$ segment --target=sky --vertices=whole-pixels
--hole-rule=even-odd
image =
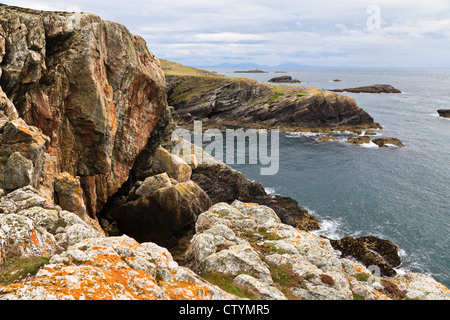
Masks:
[[[37,0],[0,0],[5,4],[43,10],[76,11],[95,13],[104,19],[124,24],[133,34],[142,36],[146,41],[148,47],[156,56],[191,66],[210,66],[224,63],[237,64],[250,63],[273,66],[286,63],[321,66],[436,68],[450,68],[450,0],[361,0],[357,1],[343,0],[310,0],[306,1],[282,0],[183,0],[61,0],[57,1]]]

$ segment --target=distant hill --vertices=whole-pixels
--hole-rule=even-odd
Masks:
[[[214,65],[204,66],[206,65],[200,66],[195,66],[196,68],[217,69],[234,69],[238,70],[249,69],[304,69],[314,69],[347,68],[359,68],[357,67],[333,66],[324,66],[304,65],[298,64],[294,62],[287,62],[274,66],[265,65],[250,63],[240,63],[236,64],[230,63],[222,63]]]

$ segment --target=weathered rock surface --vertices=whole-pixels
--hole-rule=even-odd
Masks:
[[[380,270],[381,275],[390,277],[397,274],[394,268],[399,266],[401,264],[401,260],[398,254],[398,247],[394,245],[391,241],[382,239],[372,236],[365,237],[361,237],[356,239],[352,237],[346,237],[339,240],[329,240],[334,249],[339,250],[343,257],[352,257],[367,266],[377,266]]]
[[[0,59],[2,72],[0,84],[9,101],[1,93],[1,113],[13,119],[18,115],[25,120],[26,124],[40,129],[48,137],[46,155],[41,157],[41,162],[54,171],[46,170],[32,186],[45,191],[48,196],[53,195],[53,179],[62,171],[81,178],[81,186],[86,194],[86,207],[91,216],[95,215],[111,195],[115,193],[126,180],[136,158],[144,148],[161,114],[167,108],[164,75],[155,56],[149,52],[143,39],[133,35],[123,25],[103,20],[93,14],[62,12],[44,12],[1,5],[0,16]],[[22,154],[26,158],[32,160],[36,168],[42,165]],[[11,104],[18,110],[16,116]],[[1,150],[3,157],[6,151]]]
[[[338,89],[331,90],[334,92],[342,92],[363,93],[401,93],[401,91],[397,89],[390,85],[380,84],[375,84],[377,85],[366,86],[354,88]]]
[[[48,264],[31,280],[0,288],[0,299],[7,300],[23,299],[44,300],[184,300],[236,299],[236,297],[206,282],[187,268],[179,267],[166,249],[159,247],[152,243],[138,243],[133,239],[126,236],[120,237],[98,238],[86,239],[70,247],[61,254],[53,256]]]
[[[103,236],[103,232],[91,226],[75,214],[62,209],[40,195],[37,190],[30,186],[16,190],[1,198],[0,201],[0,262],[8,262],[9,259],[27,256],[45,256],[50,257],[55,253],[63,251],[69,246],[86,238]]]
[[[373,139],[372,141],[380,147],[388,147],[390,146],[403,147],[404,145],[400,140],[396,138],[387,137],[383,137],[381,138]]]
[[[231,204],[219,203],[200,215],[196,224],[196,233],[191,241],[191,247],[186,255],[192,269],[210,279],[214,279],[213,274],[230,277],[235,285],[248,291],[260,299],[276,299],[341,300],[358,298],[371,300],[404,299],[408,297],[450,299],[450,290],[437,283],[430,277],[423,275],[419,277],[414,274],[398,276],[389,279],[375,276],[364,266],[346,258],[339,258],[329,240],[283,224],[272,209],[252,203],[236,201]],[[379,245],[371,239],[365,239],[371,244]]]
[[[358,145],[361,144],[370,143],[371,141],[370,137],[368,136],[366,136],[358,137],[351,136],[347,138],[349,143],[358,144]]]
[[[301,83],[301,81],[297,79],[292,79],[292,76],[278,76],[280,77],[275,77],[270,79],[268,82],[279,83]]]
[[[179,266],[167,250],[152,243],[144,243],[140,244],[133,239],[126,236],[118,237],[108,237],[83,221],[76,214],[63,210],[40,195],[37,190],[31,187],[25,187],[10,193],[0,199],[0,268],[14,264],[17,258],[39,259],[43,257],[50,259],[34,276],[23,279],[18,278],[14,283],[0,288],[0,300],[31,299],[45,300],[49,299],[68,300],[88,299],[103,300],[135,299],[235,299],[236,297],[223,291],[201,279],[190,270]]]
[[[440,109],[439,111],[438,109],[438,114],[442,117],[450,118],[450,109]]]

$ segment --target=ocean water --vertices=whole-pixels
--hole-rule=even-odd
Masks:
[[[272,176],[260,176],[260,165],[230,165],[249,178],[262,183],[268,192],[293,198],[310,211],[321,221],[321,229],[318,233],[335,239],[350,236],[358,237],[372,235],[391,240],[399,247],[403,263],[397,268],[398,272],[418,272],[430,275],[438,281],[450,288],[450,120],[438,116],[437,109],[450,108],[450,70],[337,69],[317,69],[285,70],[286,74],[272,72],[261,74],[236,74],[230,69],[214,69],[219,73],[232,77],[246,77],[265,82],[274,76],[289,75],[304,82],[300,85],[326,89],[345,88],[376,84],[390,84],[404,93],[400,94],[369,94],[343,93],[357,100],[358,105],[368,112],[384,129],[378,132],[378,136],[391,136],[401,139],[406,146],[402,148],[379,148],[373,144],[359,146],[346,143],[346,136],[340,136],[337,142],[320,143],[310,134],[280,133],[280,168],[277,174]],[[340,78],[343,82],[332,82]]]

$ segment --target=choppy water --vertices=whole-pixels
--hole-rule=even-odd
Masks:
[[[440,118],[435,110],[450,107],[450,70],[384,70],[350,69],[285,70],[294,78],[304,81],[301,85],[325,89],[345,88],[376,84],[390,84],[403,92],[402,94],[364,94],[344,93],[350,96],[378,122],[384,127],[379,135],[398,137],[407,146],[403,148],[377,148],[372,145],[360,146],[346,144],[343,137],[339,142],[321,143],[309,135],[280,134],[280,170],[275,176],[261,176],[259,165],[231,165],[247,177],[262,183],[270,192],[294,198],[302,205],[314,213],[323,224],[320,233],[333,238],[373,235],[392,240],[399,248],[403,259],[399,272],[419,272],[431,275],[438,281],[450,288],[450,119]],[[220,73],[230,76],[243,76],[262,81],[284,74],[275,73],[255,74],[234,74],[232,70],[216,70]],[[343,82],[332,82],[339,78]]]

